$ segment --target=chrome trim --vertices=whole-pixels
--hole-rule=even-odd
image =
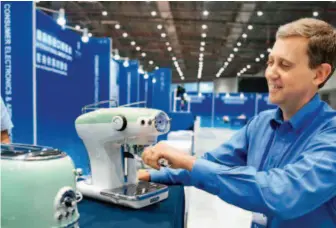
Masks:
[[[100,108],[98,107],[93,107],[91,106],[95,106],[107,103],[114,102],[115,104],[114,108],[115,107],[118,107],[118,102],[114,99],[109,99],[111,100],[107,100],[96,102],[91,104],[85,105],[82,109],[82,114],[86,113],[87,110],[95,110]],[[111,108],[111,105],[110,106]]]

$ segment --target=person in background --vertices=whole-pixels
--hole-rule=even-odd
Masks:
[[[1,143],[5,143],[7,144],[11,142],[9,133],[12,128],[13,128],[13,124],[10,117],[6,107],[2,98],[1,96],[1,111],[0,109],[1,115]]]
[[[200,158],[193,157],[163,143],[159,143],[152,147],[147,148],[142,155],[145,163],[158,170],[138,173],[139,179],[168,184],[182,184],[196,187],[215,195],[228,203],[253,212],[252,227],[283,228],[329,228],[336,227],[336,112],[326,103],[321,100],[317,92],[326,82],[330,78],[336,67],[336,32],[334,27],[319,19],[305,18],[284,25],[279,28],[276,35],[276,41],[268,57],[267,66],[265,73],[269,89],[269,99],[271,103],[276,104],[279,108],[262,112],[255,116],[229,140],[213,151],[207,152]],[[167,160],[171,168],[160,168],[158,161],[161,157]]]
[[[181,110],[184,110],[185,104],[186,100],[185,102],[185,96],[184,98],[185,93],[185,89],[180,85],[178,85],[177,88],[177,92],[176,96],[179,97],[180,97],[181,101],[180,106]]]

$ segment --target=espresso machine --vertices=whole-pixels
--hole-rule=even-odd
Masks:
[[[145,147],[155,144],[159,135],[167,133],[170,128],[170,120],[167,114],[159,110],[146,108],[124,106],[101,108],[91,108],[92,111],[87,112],[89,106],[83,107],[83,114],[76,119],[75,124],[77,133],[82,140],[89,155],[91,174],[82,180],[77,182],[77,188],[84,196],[137,209],[162,201],[168,197],[168,187],[164,185],[155,183],[139,181],[137,177],[137,163],[136,156],[141,156],[141,153]],[[164,159],[161,159],[162,166],[168,165]]]

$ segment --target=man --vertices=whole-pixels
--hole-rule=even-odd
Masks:
[[[253,227],[287,228],[294,227],[317,228],[336,227],[336,112],[320,99],[317,92],[329,78],[335,69],[336,55],[336,32],[332,26],[320,20],[312,19],[301,19],[280,27],[276,35],[276,41],[269,56],[265,73],[269,88],[269,100],[280,107],[276,110],[269,110],[261,113],[253,118],[235,135],[228,141],[215,150],[204,154],[200,159],[186,155],[162,143],[143,151],[143,158],[144,162],[154,168],[159,169],[158,162],[159,157],[167,159],[172,168],[139,173],[139,179],[165,183],[191,185],[216,195],[226,202],[250,211],[254,212]]]
[[[2,96],[1,98],[1,111],[0,109],[1,115],[1,143],[10,143],[9,131],[13,126],[12,122],[9,115],[7,111],[7,109],[3,101]]]

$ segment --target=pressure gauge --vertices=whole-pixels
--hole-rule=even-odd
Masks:
[[[165,113],[161,112],[155,117],[155,127],[158,132],[165,132],[169,130],[170,122],[169,118],[168,117]]]

